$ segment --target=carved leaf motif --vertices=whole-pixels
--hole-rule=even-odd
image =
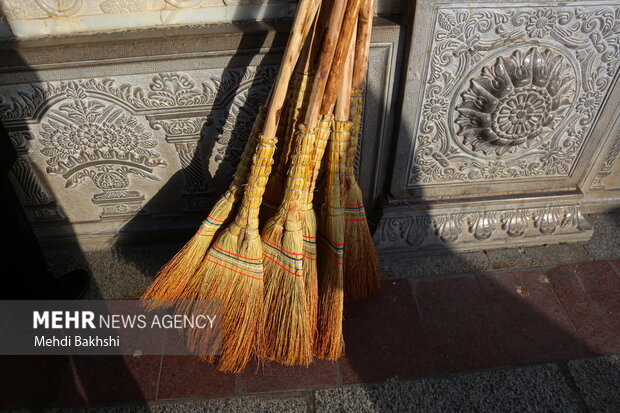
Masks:
[[[549,235],[554,233],[557,227],[561,225],[561,224],[557,208],[550,207],[537,211],[533,217],[534,219],[534,223],[542,234]]]
[[[515,209],[508,212],[502,219],[502,227],[507,233],[509,235],[513,237],[519,237],[523,236],[529,227],[528,221],[524,211]]]
[[[496,228],[496,223],[495,214],[483,212],[474,214],[469,220],[469,231],[473,234],[476,239],[480,240],[484,240],[489,239],[492,235]]]
[[[461,216],[457,214],[448,215],[433,217],[433,224],[436,230],[436,233],[442,241],[448,243],[452,243],[457,241],[462,231],[460,226]]]

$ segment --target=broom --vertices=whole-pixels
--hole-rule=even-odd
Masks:
[[[285,183],[292,147],[292,138],[296,130],[298,121],[305,113],[309,96],[309,90],[313,80],[313,63],[319,43],[317,33],[317,21],[320,14],[322,18],[327,13],[320,13],[320,8],[311,33],[306,40],[292,80],[292,90],[284,117],[285,121],[280,123],[283,138],[283,143],[275,155],[277,160],[273,173],[268,181],[260,211],[260,221],[265,222],[275,214],[284,196]]]
[[[276,214],[264,225],[262,233],[265,256],[265,290],[264,303],[258,335],[257,355],[262,358],[275,360],[287,365],[301,364],[306,365],[312,361],[312,332],[304,279],[306,275],[303,265],[303,255],[302,206],[306,204],[308,184],[310,180],[310,165],[316,137],[316,126],[318,122],[318,112],[322,105],[323,97],[334,56],[341,22],[343,18],[346,0],[336,0],[330,13],[327,31],[308,103],[304,124],[299,125],[299,129],[294,140],[294,147],[287,176],[284,198]]]
[[[318,288],[317,265],[317,251],[316,244],[317,222],[316,215],[313,206],[313,197],[317,179],[325,149],[331,132],[331,125],[333,121],[333,115],[325,115],[319,122],[317,130],[315,144],[310,165],[310,179],[306,191],[305,204],[302,208],[303,261],[306,297],[312,337],[316,337],[317,326]]]
[[[350,129],[349,114],[352,61],[353,57],[351,47],[361,0],[350,0],[347,10],[347,15],[343,23],[334,61],[341,62],[348,60],[343,78],[341,79],[342,64],[335,64],[330,75],[335,81],[328,84],[332,90],[339,87],[335,117],[328,150],[325,196],[325,202],[322,207],[320,231],[319,290],[317,333],[314,345],[314,353],[317,357],[331,360],[339,358],[342,354],[344,347],[342,332],[343,306],[343,251],[345,243],[344,236],[344,219],[341,195],[342,191],[344,164]],[[323,103],[326,108],[321,108],[326,112],[331,112],[334,102],[325,100]],[[325,96],[330,96],[328,90]]]
[[[207,356],[203,358],[217,363],[217,368],[223,371],[240,372],[245,367],[253,349],[256,327],[263,299],[263,251],[258,229],[258,211],[270,171],[276,142],[277,120],[282,108],[290,78],[301,48],[318,8],[318,1],[301,0],[298,6],[292,30],[265,117],[262,134],[258,138],[258,142],[239,209],[233,221],[223,229],[209,248],[199,269],[187,285],[180,298],[188,300],[220,300],[222,304],[222,355],[217,357]],[[209,337],[198,330],[188,330],[186,334],[186,344],[195,353],[204,354],[210,344]],[[176,309],[178,314],[193,316],[204,312],[204,304],[194,301],[187,301]]]
[[[154,281],[143,294],[140,299],[145,300],[144,307],[151,310],[164,305],[157,300],[166,300],[170,301],[179,299],[191,278],[199,267],[215,235],[222,225],[230,219],[231,212],[241,196],[257,141],[257,136],[262,129],[265,113],[265,108],[261,107],[252,129],[233,179],[226,193],[220,198],[194,235],[169,262],[159,270]]]
[[[377,256],[367,223],[363,203],[362,193],[355,176],[355,163],[358,140],[361,126],[364,97],[364,84],[368,62],[368,54],[370,42],[370,35],[372,28],[373,0],[367,0],[359,12],[358,35],[355,47],[355,68],[353,74],[351,103],[352,121],[352,127],[346,161],[345,192],[344,201],[346,245],[344,252],[344,289],[345,299],[355,301],[368,297],[379,289],[380,273]]]

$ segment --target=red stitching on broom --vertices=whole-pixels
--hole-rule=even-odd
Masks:
[[[204,234],[199,231],[196,232],[197,235],[209,237],[214,236],[214,234]]]
[[[245,259],[253,261],[262,261],[262,258],[251,258],[242,256],[225,250],[220,247],[215,243],[213,244],[216,249],[224,253],[229,254],[235,256],[239,258]]]
[[[345,206],[351,206],[349,207],[358,206],[362,206],[363,204],[363,202],[359,202],[361,203],[353,204],[342,204]]]
[[[290,252],[281,247],[274,244],[268,241],[263,237],[261,237],[263,241],[270,245],[271,246],[276,249],[278,249],[288,254],[298,256],[304,255],[303,254]]]
[[[310,259],[308,260],[316,261],[317,259],[318,258],[314,258],[304,255],[303,254],[303,258]]]
[[[366,218],[356,219],[349,219],[345,218],[345,221],[364,221],[368,220]]]
[[[264,257],[266,257],[273,262],[279,266],[286,271],[298,277],[303,277],[303,274],[299,275],[299,274],[293,272],[286,268],[281,264],[274,259],[269,256],[270,255],[264,254]]]
[[[233,269],[214,261],[209,259],[210,258],[205,257],[205,260],[227,269],[234,272],[248,277],[257,280],[263,280],[263,277],[255,277],[244,273]]]
[[[316,236],[309,236],[303,235],[304,238],[312,239],[316,239]]]
[[[226,222],[226,220],[219,220],[214,218],[210,216],[209,216],[206,218],[217,222]]]

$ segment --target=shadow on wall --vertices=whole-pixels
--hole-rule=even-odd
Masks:
[[[144,357],[145,361],[137,361],[131,357],[109,356],[14,356],[0,355],[0,409],[43,407],[54,405],[75,405],[105,401],[107,396],[113,396],[120,400],[128,394],[132,398],[125,400],[134,402],[148,399],[144,392],[145,385],[134,377],[136,363],[159,365],[159,358]],[[69,271],[80,269],[90,272],[87,261],[84,257],[73,232],[61,234],[66,238],[67,250],[71,252],[68,262],[58,262],[56,268],[48,263],[44,251],[38,243],[19,198],[19,185],[15,177],[19,172],[20,162],[28,162],[29,143],[21,134],[15,133],[19,128],[0,124],[0,137],[2,141],[2,189],[5,212],[2,216],[4,233],[7,241],[3,247],[4,261],[12,269],[4,275],[11,279],[2,290],[2,299],[23,300],[70,299],[78,289],[73,285],[57,282]],[[5,53],[9,53],[15,66],[22,68],[28,67],[17,51],[10,48],[17,46],[17,41],[9,39],[3,47]],[[89,289],[90,298],[100,298],[101,294],[95,282],[91,282]],[[31,70],[31,83],[37,83],[36,72]],[[0,6],[0,22],[6,21]],[[83,281],[83,277],[73,277],[74,281]]]
[[[204,124],[193,155],[184,168],[179,171],[143,206],[142,211],[131,220],[120,230],[113,248],[117,255],[134,266],[140,274],[154,275],[157,270],[171,258],[187,239],[191,237],[213,205],[229,186],[249,132],[249,125],[253,124],[260,106],[266,102],[271,84],[266,84],[262,74],[271,71],[274,76],[277,70],[261,61],[254,69],[254,77],[251,77],[250,66],[252,62],[260,52],[268,35],[268,31],[258,32],[253,28],[239,23],[239,28],[243,33],[235,52],[224,69],[219,88],[216,92],[213,107],[210,112],[206,114],[209,121]],[[166,194],[177,193],[181,190],[180,203],[175,209],[187,216],[196,216],[196,226],[184,232],[183,240],[177,243],[163,254],[152,258],[156,261],[141,259],[141,252],[136,253],[134,246],[144,243],[144,228],[148,225],[150,211],[156,206],[165,202]],[[280,32],[276,34],[275,44],[284,43],[288,34]],[[175,233],[170,235],[172,242],[179,241]],[[211,160],[217,165],[217,169],[212,170]]]
[[[333,368],[334,384],[339,380],[344,384],[381,381],[395,377],[405,378],[425,376],[457,370],[472,370],[499,365],[524,364],[571,356],[578,357],[597,350],[585,347],[572,330],[564,315],[538,305],[536,300],[525,300],[523,292],[513,288],[517,281],[508,274],[500,276],[482,274],[460,277],[447,277],[439,281],[416,280],[411,288],[409,281],[396,278],[384,281],[381,292],[367,301],[345,304],[345,330],[346,356],[337,362],[340,379],[336,378],[336,370],[331,362],[317,362],[308,370],[270,365],[256,374],[267,376],[286,370],[292,375],[312,375],[311,369]],[[144,356],[139,358],[106,356],[102,357],[2,357],[4,368],[0,374],[0,388],[15,389],[12,397],[1,400],[18,400],[1,408],[57,405],[94,404],[112,402],[137,402],[136,410],[150,410],[144,402],[155,399],[160,366],[159,357]],[[161,201],[160,197],[171,192],[169,186],[195,176],[194,166],[213,156],[215,134],[220,132],[217,124],[205,126],[198,147],[187,167],[167,183],[144,207],[145,215],[138,215],[122,228],[123,240],[114,246],[119,258],[134,263],[141,272],[152,274],[173,256],[176,250],[149,261],[135,259],[136,255],[124,243],[131,244],[134,236],[148,220],[149,207]],[[504,309],[532,321],[528,331],[514,332],[507,326],[498,325],[491,315],[499,304]],[[246,51],[248,44],[256,44],[256,33],[245,33],[226,69],[247,67],[253,56]],[[249,89],[249,97],[239,110],[255,114],[255,108],[267,98],[263,89],[253,82]],[[531,274],[531,284],[522,286],[534,297],[546,297],[552,293],[548,284],[536,274]],[[220,169],[209,179],[225,188],[232,178],[233,168]],[[435,259],[452,261],[455,268],[470,267],[447,247]],[[532,358],[522,360],[513,353],[514,345],[530,346]],[[229,118],[230,104],[211,114],[215,121]],[[412,136],[415,131],[408,126],[408,118],[402,117],[400,127],[409,129],[405,136]],[[231,136],[242,136],[241,124],[234,124]],[[237,156],[227,150],[222,156],[223,161],[236,160]],[[456,335],[458,325],[472,326],[466,334]],[[376,411],[386,407],[378,400],[373,400]],[[213,385],[224,376],[213,375]],[[55,370],[55,375],[43,373]],[[217,97],[224,98],[220,89]],[[71,249],[80,250],[76,243]]]

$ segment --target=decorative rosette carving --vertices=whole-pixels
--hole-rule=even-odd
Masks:
[[[532,47],[528,51],[516,50],[511,55],[498,57],[493,64],[483,67],[479,75],[471,79],[469,88],[461,94],[461,103],[455,108],[458,113],[456,122],[459,126],[458,137],[475,152],[480,152],[486,155],[501,155],[507,152],[514,153],[521,148],[527,148],[546,139],[573,103],[573,94],[569,93],[575,76],[574,69],[564,56],[546,48]]]

